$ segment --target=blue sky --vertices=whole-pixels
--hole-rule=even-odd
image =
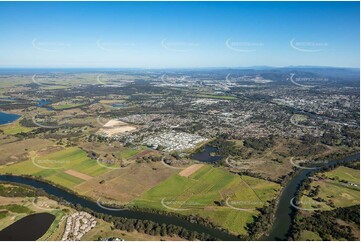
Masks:
[[[360,49],[359,2],[213,2],[209,3],[181,2],[102,2],[0,2],[0,67],[129,67],[152,68],[222,67],[273,66],[308,65],[313,66],[359,67]]]

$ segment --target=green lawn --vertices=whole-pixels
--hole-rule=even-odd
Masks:
[[[124,149],[120,151],[115,155],[119,158],[124,159],[128,159],[137,154],[144,150],[142,150],[130,148],[124,148]]]
[[[206,165],[188,178],[176,174],[144,193],[137,199],[133,201],[137,206],[143,207],[147,207],[185,214],[197,214],[208,219],[214,223],[238,234],[246,234],[245,225],[253,221],[253,217],[259,213],[254,208],[263,206],[266,202],[274,197],[280,188],[278,184],[246,176],[241,177],[218,168]],[[228,205],[219,206],[215,205],[215,201],[227,200],[228,198],[231,205],[236,208],[241,208],[254,209],[248,211],[242,211],[226,206]]]

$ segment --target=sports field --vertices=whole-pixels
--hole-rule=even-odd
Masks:
[[[235,175],[221,169],[206,165],[187,177],[176,174],[167,179],[141,195],[139,199],[136,199],[132,202],[141,207],[147,207],[185,214],[195,214],[207,218],[214,223],[227,229],[235,233],[246,234],[245,224],[252,222],[254,217],[259,212],[254,208],[261,207],[266,204],[268,200],[275,196],[280,188],[278,184],[251,177]]]
[[[99,165],[96,160],[89,159],[86,153],[78,148],[73,147],[41,156],[34,155],[31,159],[7,166],[5,165],[0,168],[0,173],[11,173],[17,175],[24,175],[22,174],[38,176],[61,185],[70,188],[74,187],[74,186],[84,182],[84,177],[96,177],[110,170]]]

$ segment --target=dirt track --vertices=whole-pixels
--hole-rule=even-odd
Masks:
[[[79,178],[83,180],[89,180],[93,178],[93,177],[90,176],[86,174],[78,172],[79,171],[71,170],[67,170],[64,172],[75,177]]]
[[[194,164],[186,168],[179,173],[179,175],[184,177],[188,177],[192,174],[199,170],[199,169],[205,165],[202,164]]]

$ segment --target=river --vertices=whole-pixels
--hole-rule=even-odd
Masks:
[[[158,223],[173,224],[184,228],[191,231],[195,231],[208,234],[221,240],[238,240],[238,237],[229,234],[221,231],[196,224],[175,216],[163,215],[147,212],[129,210],[113,211],[101,208],[94,202],[83,198],[47,183],[24,177],[4,175],[0,175],[0,181],[9,182],[13,182],[23,184],[42,189],[48,194],[63,198],[66,201],[73,204],[79,204],[84,207],[100,213],[132,219],[150,220]],[[317,169],[312,170],[308,169],[304,169],[299,172],[288,182],[281,195],[276,210],[274,222],[269,234],[261,239],[264,240],[286,240],[288,232],[292,224],[292,215],[295,211],[293,207],[290,204],[291,199],[295,197],[302,182],[308,177]],[[323,167],[332,165],[341,162],[346,162],[359,159],[360,153],[329,162],[323,165]]]
[[[37,188],[42,189],[48,194],[56,196],[63,199],[68,202],[72,204],[80,204],[82,207],[90,209],[96,212],[107,214],[113,216],[123,217],[131,219],[135,219],[150,220],[157,223],[162,224],[171,224],[179,226],[184,228],[190,231],[196,231],[200,233],[205,233],[210,235],[221,240],[238,240],[238,237],[229,234],[224,232],[217,229],[213,229],[202,225],[190,222],[184,219],[174,216],[168,215],[164,215],[153,213],[140,211],[130,210],[111,211],[100,207],[97,203],[83,198],[47,183],[35,180],[30,178],[26,178],[18,176],[0,175],[0,181],[11,182],[28,185]]]
[[[320,168],[316,169],[303,169],[296,174],[287,184],[284,188],[280,197],[278,203],[276,210],[274,222],[269,234],[261,240],[267,240],[271,241],[278,240],[287,240],[287,236],[290,228],[292,224],[292,219],[295,209],[290,203],[291,199],[296,196],[299,188],[303,181],[310,176],[314,172]],[[334,160],[322,165],[322,167],[327,167],[335,164],[341,162],[347,162],[355,160],[360,158],[360,153],[340,159]]]

